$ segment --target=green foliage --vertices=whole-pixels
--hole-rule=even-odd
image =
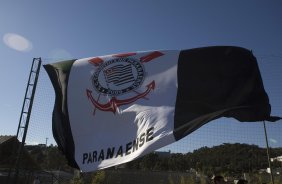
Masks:
[[[59,150],[57,146],[42,147],[38,146],[34,146],[27,148],[28,149],[31,156],[44,170],[58,170],[69,171],[73,171],[73,169],[72,168],[68,166],[65,156]]]
[[[72,184],[84,184],[84,181],[82,177],[81,176],[80,172],[78,170],[75,170],[74,174],[75,172],[73,179],[69,182]]]
[[[268,164],[267,159],[266,150],[257,146],[253,145],[241,144],[225,144],[211,148],[204,147],[194,151],[190,158],[193,162],[189,163],[193,166],[192,167],[198,169],[196,170],[201,171],[204,173],[209,173],[212,171],[215,173],[222,173],[227,172],[227,174],[247,172],[252,172],[258,170],[262,168],[267,168]],[[280,152],[281,155],[281,149]]]
[[[154,153],[151,153],[149,154],[145,157],[143,159],[141,163],[140,164],[140,168],[143,170],[152,170],[157,166],[155,165],[159,165],[160,164],[156,164],[160,162],[158,155]]]
[[[277,184],[282,184],[282,177],[280,175],[280,178],[276,177],[278,178],[274,178],[274,183]]]
[[[173,179],[170,174],[168,178],[169,184],[175,184]]]
[[[182,175],[180,178],[180,184],[187,184],[187,183],[191,184],[189,183],[194,184],[195,183],[194,178],[193,180],[192,176],[186,176],[186,177]]]
[[[208,184],[208,181],[206,177],[204,176],[200,176],[200,183],[203,184]]]
[[[104,170],[100,171],[99,171],[93,174],[91,184],[103,184],[105,183],[106,175],[106,174]]]
[[[73,184],[84,184],[83,179],[80,177],[74,177],[71,181],[70,183]]]
[[[194,175],[189,175],[191,176],[184,177],[184,180],[186,184],[195,184],[196,183],[195,179],[196,178],[192,176]]]
[[[206,183],[207,178],[200,177],[196,178],[196,171],[201,174],[205,175],[209,178],[214,174],[225,176],[233,176],[236,178],[240,178],[243,173],[249,173],[251,183],[260,183],[264,182],[265,178],[269,178],[269,176],[262,177],[258,172],[259,169],[268,168],[266,149],[253,145],[241,144],[238,143],[234,144],[224,144],[210,148],[206,147],[203,147],[190,153],[173,153],[164,155],[154,152],[126,164],[123,170],[125,172],[118,172],[122,170],[114,170],[111,168],[97,172],[91,175],[75,176],[71,181],[72,184],[81,184],[85,183],[102,184],[113,180],[116,183],[124,183],[132,177],[132,175],[128,176],[128,171],[136,172],[142,170],[143,173],[154,171],[161,173],[171,173],[163,177],[166,178],[159,183],[166,182],[170,184],[179,183],[183,184],[187,183],[192,184],[197,183]],[[26,147],[28,153],[37,164],[44,170],[58,170],[62,171],[73,172],[73,169],[69,167],[63,154],[58,149],[56,146],[45,147],[35,146]],[[270,151],[271,157],[276,157],[282,155],[282,148],[272,148]],[[281,163],[277,162],[273,162],[273,168],[281,167]],[[183,173],[180,175],[174,174],[176,173]],[[112,171],[111,175],[108,171]],[[153,178],[148,179],[153,180]]]
[[[268,164],[266,150],[265,148],[260,148],[256,145],[252,145],[242,144],[237,143],[235,144],[224,144],[210,148],[206,147],[203,147],[197,150],[192,153],[183,154],[179,153],[171,154],[167,157],[161,157],[156,153],[151,153],[141,158],[131,162],[127,164],[128,168],[131,169],[153,170],[160,171],[179,171],[184,172],[193,168],[198,172],[206,174],[207,176],[211,176],[214,174],[240,176],[241,173],[252,173],[260,169],[268,167]],[[272,148],[271,151],[271,157],[282,155],[282,148]],[[278,163],[272,164],[277,167],[282,166]]]

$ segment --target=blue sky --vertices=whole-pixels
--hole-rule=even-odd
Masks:
[[[0,135],[7,135],[16,134],[17,127],[32,59],[36,57],[42,57],[44,65],[59,60],[73,58],[80,58],[124,52],[161,49],[186,49],[205,46],[218,45],[234,45],[251,49],[257,57],[266,89],[269,95],[274,115],[282,115],[282,23],[282,1],[170,1],[166,0],[146,1],[96,1],[92,0],[78,1],[37,1],[33,0],[25,1],[2,0],[0,4],[0,53],[1,57],[0,66],[0,82],[1,86],[0,105]],[[265,146],[262,123],[239,123],[233,120],[221,119],[204,126],[181,141],[167,148],[184,152],[198,147],[215,145],[225,142],[243,142]],[[44,143],[47,136],[49,143],[54,143],[51,133],[51,124],[50,120],[54,98],[54,92],[45,71],[42,69],[28,136],[28,142]],[[282,146],[282,135],[280,135],[282,128],[281,121],[275,124],[268,124],[268,129],[271,146],[275,147]]]

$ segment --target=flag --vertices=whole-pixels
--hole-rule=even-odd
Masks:
[[[53,114],[53,134],[58,146],[64,153],[70,165],[83,171],[87,172],[109,167],[128,162],[159,148],[179,140],[210,121],[222,117],[231,117],[243,122],[264,121],[262,120],[275,121],[280,118],[270,116],[271,109],[268,97],[264,89],[256,59],[251,51],[240,47],[226,46],[216,46],[184,50],[166,50],[126,53],[64,61],[44,66],[52,82],[56,96]]]

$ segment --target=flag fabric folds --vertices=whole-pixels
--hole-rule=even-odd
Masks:
[[[268,97],[264,89],[257,62],[251,51],[240,47],[226,46],[216,46],[182,50],[165,50],[127,53],[58,62],[44,66],[52,82],[56,96],[53,114],[53,135],[59,147],[65,155],[70,165],[83,171],[87,172],[109,167],[128,162],[159,148],[174,142],[184,137],[210,121],[222,117],[231,117],[243,122],[264,121],[275,121],[280,118],[270,116],[271,109]]]

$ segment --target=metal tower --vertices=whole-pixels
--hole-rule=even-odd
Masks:
[[[19,168],[22,154],[25,143],[31,113],[32,109],[32,106],[35,94],[38,79],[41,66],[41,58],[33,58],[33,60],[31,68],[27,85],[23,104],[22,108],[19,122],[17,132],[17,139],[22,142],[21,143],[17,151],[17,155],[15,165],[15,183],[17,183],[17,180],[19,172]]]

